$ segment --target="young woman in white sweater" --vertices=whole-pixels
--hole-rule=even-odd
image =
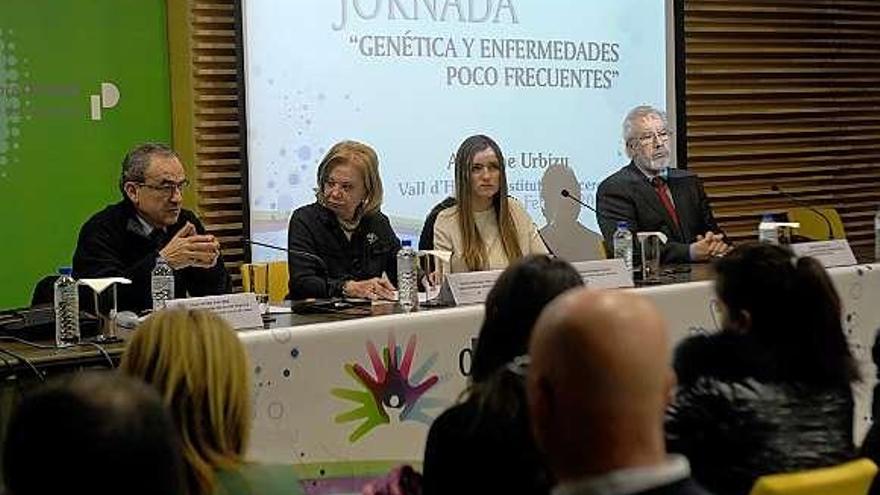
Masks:
[[[452,251],[451,272],[459,272],[504,269],[510,264],[528,254],[544,254],[548,252],[533,222],[524,208],[516,199],[508,196],[504,157],[498,145],[489,137],[482,135],[468,137],[461,145],[456,155],[455,166],[456,205],[442,211],[437,217],[434,229],[434,249]]]

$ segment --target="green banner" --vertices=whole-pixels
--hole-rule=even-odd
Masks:
[[[171,141],[171,111],[165,0],[1,0],[0,5],[0,220],[0,308],[28,306],[33,286],[42,277],[56,272],[59,266],[70,266],[80,226],[89,216],[121,197],[117,187],[121,160],[127,150],[142,141]]]

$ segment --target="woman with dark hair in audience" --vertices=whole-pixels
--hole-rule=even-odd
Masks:
[[[476,135],[468,138],[460,145],[455,158],[455,205],[439,212],[434,225],[434,248],[452,252],[451,272],[461,272],[487,270],[501,270],[528,254],[547,254],[548,251],[528,213],[518,201],[508,196],[508,190],[504,157],[498,145],[488,136]]]
[[[842,463],[854,457],[852,420],[854,404],[850,384],[859,379],[858,367],[850,351],[841,323],[841,302],[825,270],[814,258],[795,258],[788,249],[766,244],[742,244],[715,264],[717,296],[721,304],[723,328],[718,334],[693,336],[683,341],[675,352],[675,368],[680,385],[667,412],[667,440],[669,450],[688,456],[695,479],[714,494],[746,495],[757,478],[768,474],[817,468]]]
[[[508,493],[527,494],[548,494],[553,483],[530,436],[523,380],[527,362],[525,356],[533,325],[543,308],[558,295],[572,288],[582,286],[582,278],[568,262],[534,254],[509,267],[499,278],[488,296],[485,307],[485,317],[473,357],[469,387],[465,392],[463,401],[447,410],[436,419],[430,428],[424,458],[424,494]]]
[[[130,341],[120,364],[123,373],[143,379],[158,390],[163,402],[170,412],[178,434],[185,467],[186,495],[266,495],[303,493],[301,485],[289,466],[270,466],[246,463],[244,459],[252,422],[250,365],[243,345],[238,336],[228,324],[214,313],[194,310],[168,310],[155,313],[141,324]]]

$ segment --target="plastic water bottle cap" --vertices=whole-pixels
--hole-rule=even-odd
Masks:
[[[411,247],[412,243],[412,241],[410,240],[405,240],[401,241],[402,248],[407,248]]]
[[[624,221],[618,221],[617,226],[617,228],[624,228],[624,229],[628,228],[628,222]]]
[[[58,273],[62,275],[72,275],[72,268],[68,267],[62,267],[58,269]]]

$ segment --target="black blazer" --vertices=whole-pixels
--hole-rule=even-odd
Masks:
[[[342,296],[342,288],[345,282],[351,280],[364,280],[381,276],[383,271],[396,286],[396,255],[401,245],[390,225],[388,218],[380,212],[363,218],[349,240],[344,234],[334,213],[316,202],[299,208],[291,216],[288,233],[288,246],[291,251],[288,256],[289,278],[289,298],[294,299],[336,297]],[[296,252],[310,253],[323,260],[326,270],[314,259]]]
[[[609,255],[613,254],[613,235],[619,221],[627,221],[634,236],[634,252],[639,254],[639,246],[634,234],[641,231],[661,231],[668,237],[668,241],[661,251],[661,263],[690,263],[689,244],[695,241],[697,236],[710,231],[723,234],[714,218],[709,202],[700,180],[696,175],[685,170],[669,168],[667,181],[681,226],[676,226],[650,182],[634,163],[629,164],[602,181],[597,192],[597,219],[603,235],[606,249]],[[634,262],[638,263],[638,258],[634,255]]]

